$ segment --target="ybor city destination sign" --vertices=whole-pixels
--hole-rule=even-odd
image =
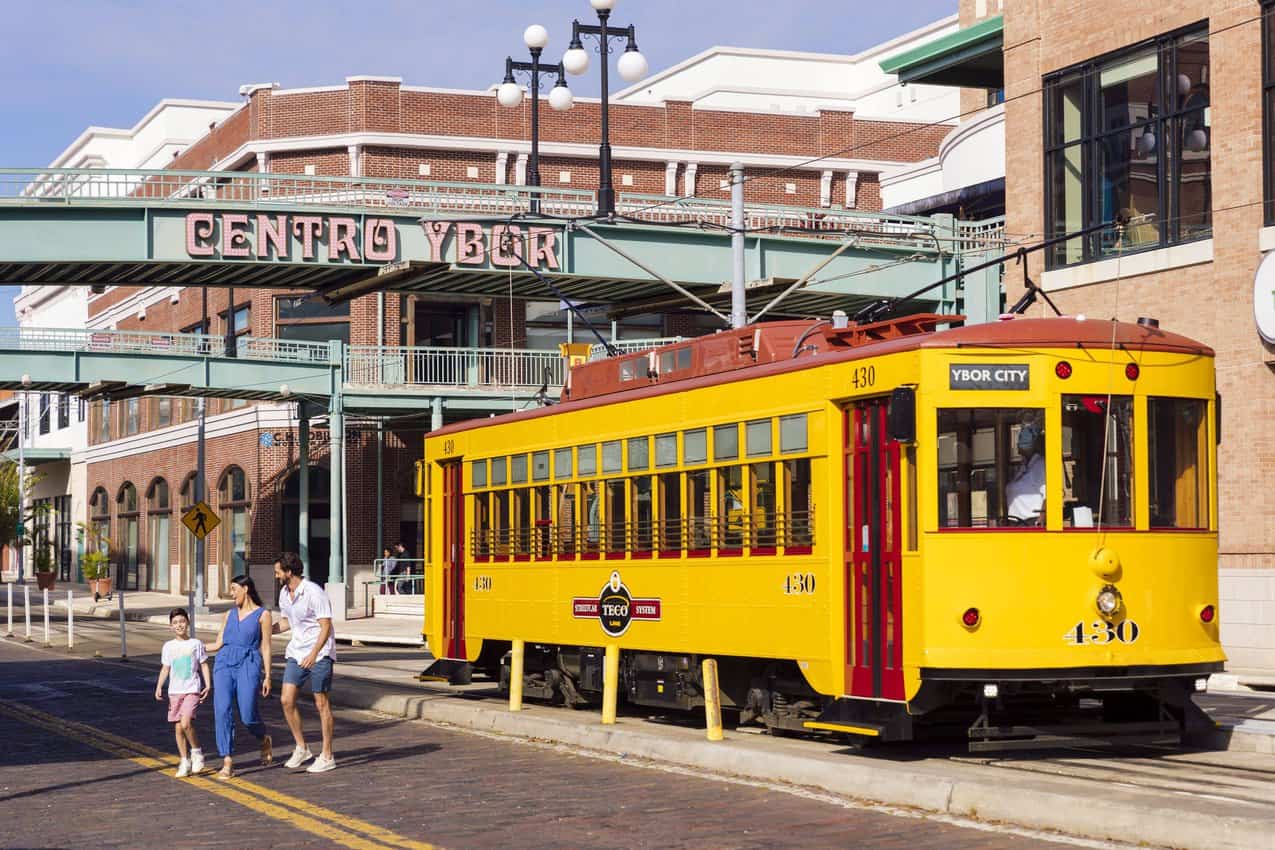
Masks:
[[[408,222],[388,217],[293,214],[258,214],[213,211],[186,213],[184,256],[193,259],[276,261],[377,264],[416,260],[490,269],[523,268],[523,257],[533,269],[560,270],[561,232],[558,228],[493,222],[437,221]]]

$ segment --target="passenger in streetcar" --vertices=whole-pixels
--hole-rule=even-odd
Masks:
[[[1017,472],[1007,485],[1008,514],[1011,520],[1024,525],[1041,523],[1045,492],[1045,466],[1042,454],[1043,442],[1043,433],[1035,424],[1027,423],[1020,428],[1017,438],[1017,447],[1023,461]]]

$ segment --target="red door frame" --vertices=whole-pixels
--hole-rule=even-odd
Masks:
[[[459,460],[442,463],[443,483],[442,501],[443,521],[442,535],[443,587],[443,657],[450,659],[467,660],[464,635],[465,575],[463,464]]]
[[[900,444],[887,436],[888,398],[879,398],[856,403],[843,409],[845,533],[846,692],[857,697],[903,700],[902,655],[903,622],[901,552]]]

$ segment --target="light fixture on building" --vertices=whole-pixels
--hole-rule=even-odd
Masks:
[[[1139,156],[1144,157],[1150,156],[1155,150],[1157,141],[1155,135],[1150,126],[1143,130],[1136,142],[1136,149]]]
[[[573,97],[565,81],[565,69],[563,64],[551,65],[541,63],[540,58],[549,38],[547,30],[539,24],[533,24],[524,30],[524,41],[531,54],[531,62],[514,61],[511,56],[506,58],[506,73],[503,81],[497,90],[497,100],[503,106],[512,108],[521,105],[523,98],[523,90],[514,77],[515,72],[529,73],[531,84],[531,151],[528,163],[527,186],[540,187],[539,156],[539,96],[541,71],[557,70],[557,80],[549,96],[550,107],[557,111],[565,111],[573,106]],[[530,212],[539,213],[540,201],[538,195],[533,194],[530,200]]]

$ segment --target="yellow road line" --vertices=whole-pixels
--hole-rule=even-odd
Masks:
[[[231,786],[223,780],[210,782],[192,777],[198,787],[308,832],[330,839],[355,850],[442,850],[434,845],[414,840],[384,828],[273,790],[237,777]],[[177,759],[171,755],[130,739],[85,724],[48,714],[21,703],[0,700],[0,714],[78,741],[146,768],[172,775]],[[366,834],[366,838],[345,828]]]

